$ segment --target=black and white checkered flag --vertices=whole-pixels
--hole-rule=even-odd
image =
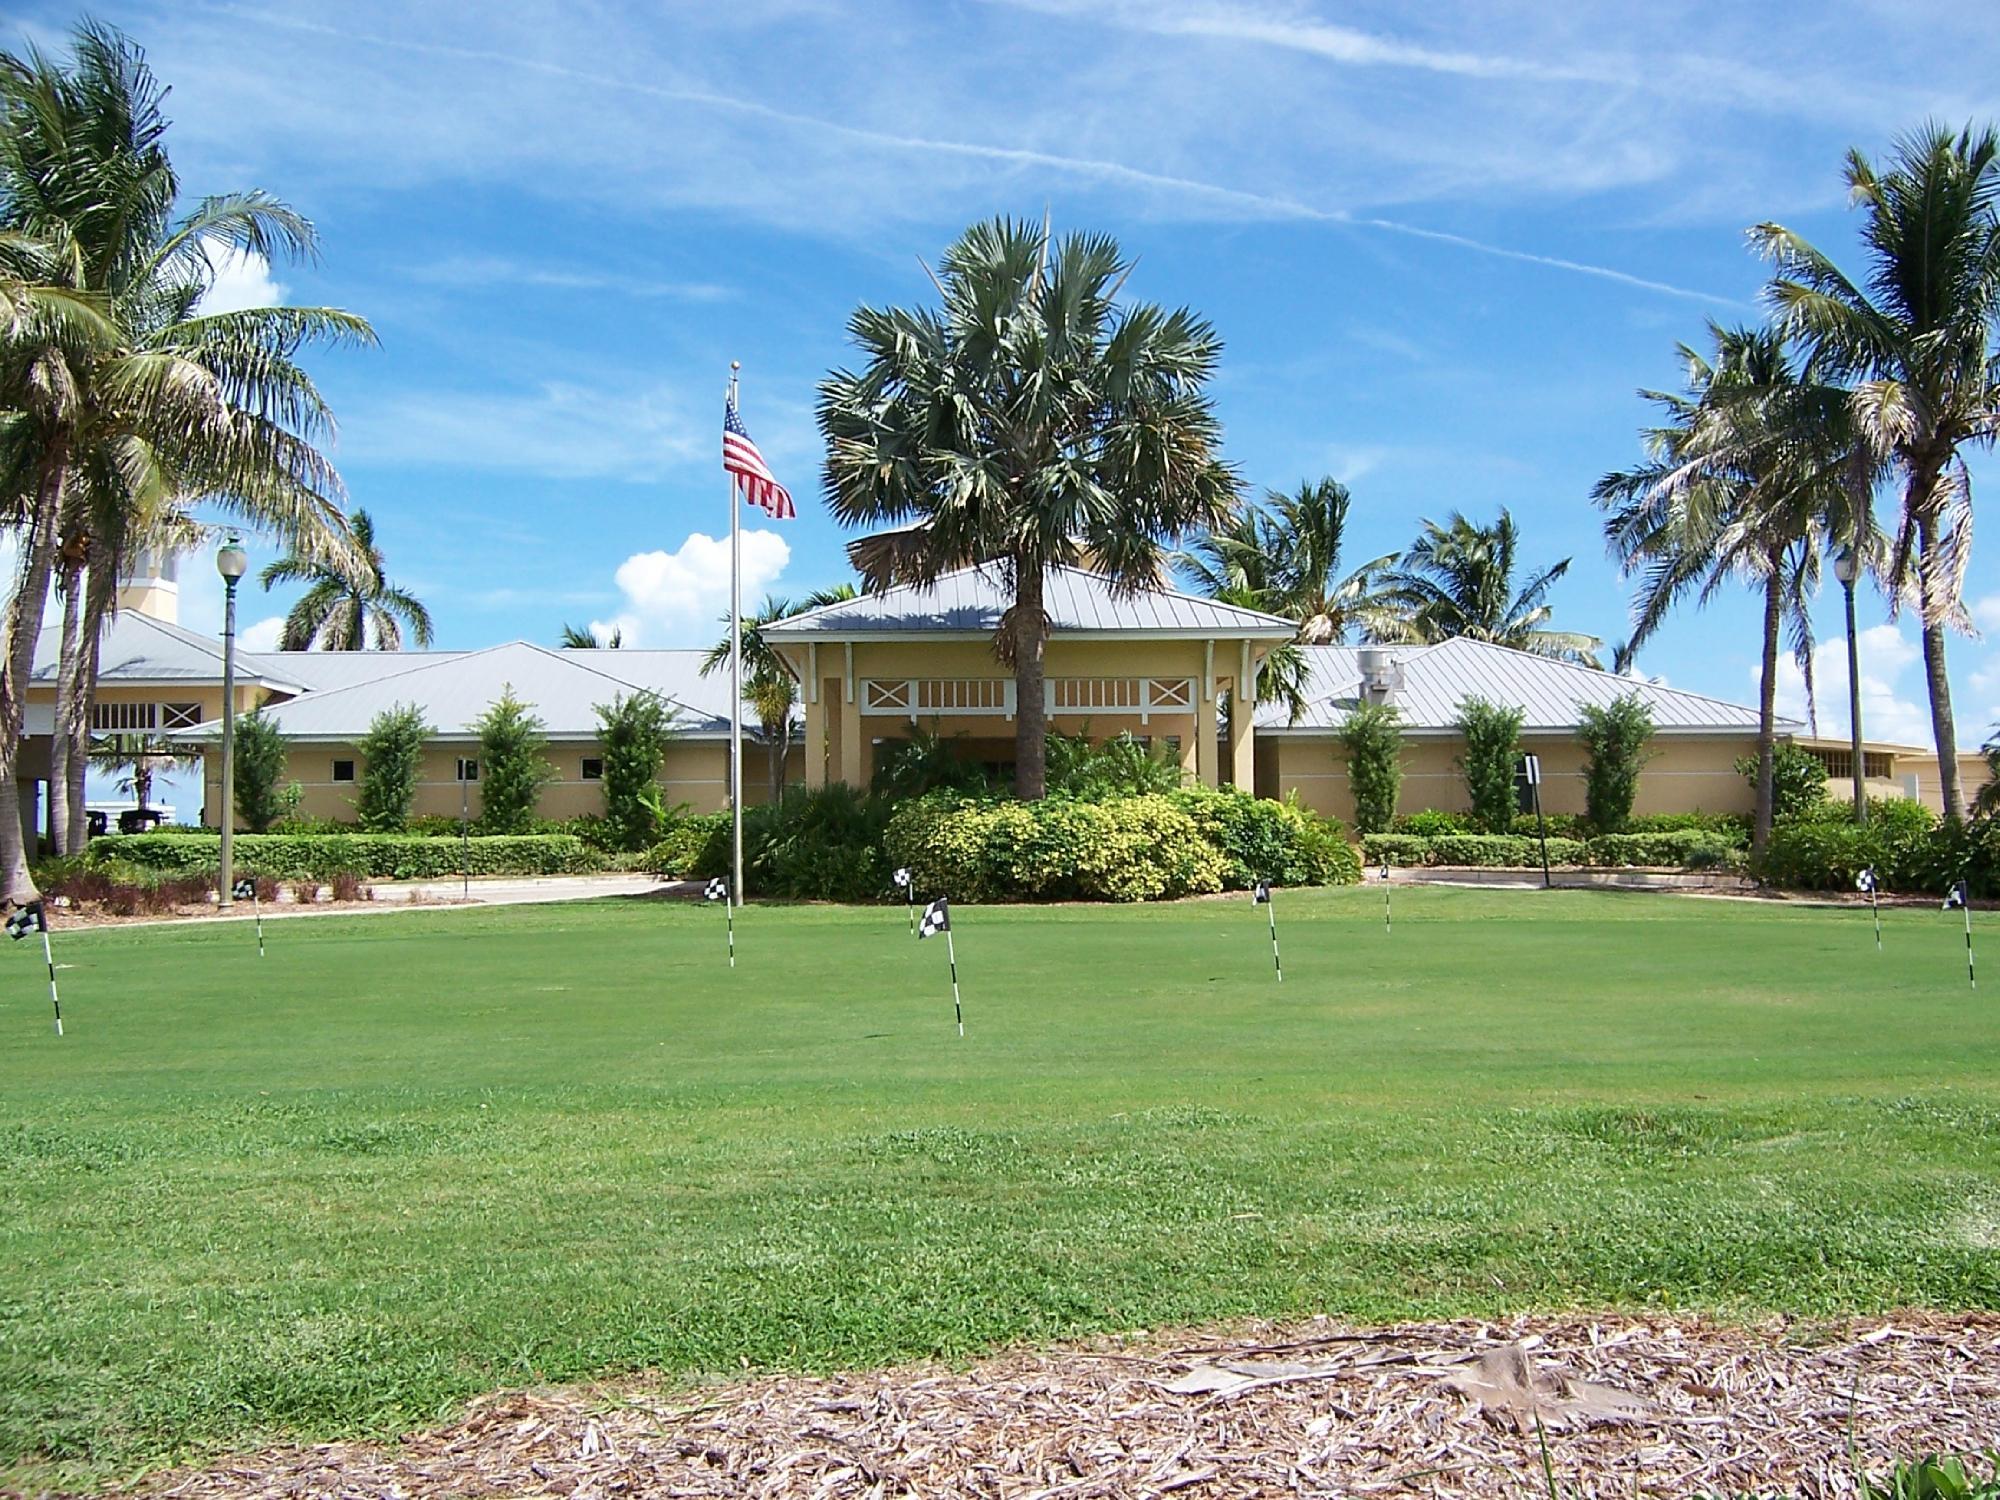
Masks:
[[[1283,974],[1275,918],[1275,907],[1270,881],[1260,878],[1255,884],[1252,892],[1253,904],[1266,905],[1269,924],[1274,966],[1278,981],[1282,984]]]
[[[1858,872],[1856,878],[1856,888],[1863,893],[1873,894],[1877,887],[1876,875],[1872,867],[1867,867]]]
[[[724,901],[729,897],[729,886],[726,878],[718,877],[710,880],[707,885],[705,893],[706,899],[711,902]]]
[[[1961,908],[1967,906],[1967,884],[1962,880],[1953,885],[1946,894],[1941,909],[1945,911]]]
[[[900,889],[907,889],[911,886],[913,877],[911,871],[906,867],[899,867],[892,873],[892,882]]]
[[[1253,904],[1268,904],[1271,900],[1271,890],[1268,882],[1260,880],[1256,884],[1253,890]]]
[[[256,895],[255,881],[251,879],[243,879],[235,882],[233,888],[233,898],[240,901],[254,899]]]
[[[7,918],[5,924],[8,935],[15,941],[23,940],[33,933],[47,930],[45,913],[41,902],[37,901],[19,908]]]
[[[950,911],[948,899],[941,897],[926,905],[918,929],[918,939],[928,938],[939,933],[947,933],[951,931]]]

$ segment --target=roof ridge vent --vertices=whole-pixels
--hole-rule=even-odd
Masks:
[[[1357,656],[1360,677],[1360,697],[1364,702],[1394,707],[1406,681],[1404,663],[1388,649],[1380,647],[1362,647]]]

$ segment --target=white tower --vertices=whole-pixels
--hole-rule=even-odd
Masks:
[[[117,602],[119,610],[131,610],[170,624],[178,624],[178,555],[148,548],[141,550],[128,564],[118,582]]]

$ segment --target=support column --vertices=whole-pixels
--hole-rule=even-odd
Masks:
[[[1254,792],[1254,687],[1245,687],[1239,677],[1231,684],[1231,712],[1228,741],[1230,781],[1238,790]]]
[[[827,719],[828,706],[822,693],[808,694],[804,707],[804,783],[809,789],[823,786],[827,779],[828,728]]]
[[[840,751],[836,770],[830,772],[830,778],[858,786],[864,784],[861,766],[861,716],[858,702],[845,701],[840,704],[839,721],[839,735]]]
[[[1218,731],[1217,704],[1213,689],[1213,678],[1203,683],[1203,691],[1198,695],[1196,721],[1196,760],[1198,777],[1202,785],[1211,788],[1218,787]]]

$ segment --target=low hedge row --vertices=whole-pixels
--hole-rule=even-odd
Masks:
[[[235,837],[235,860],[243,869],[280,878],[330,880],[342,874],[389,880],[436,879],[467,873],[477,876],[572,874],[592,870],[597,863],[588,847],[571,835],[475,836],[465,842],[406,834],[245,834]],[[88,852],[94,862],[117,860],[155,870],[195,872],[216,869],[220,858],[219,834],[175,832],[117,836],[93,841]]]
[[[1716,835],[1733,845],[1746,845],[1750,836],[1750,818],[1741,814],[1686,813],[1633,815],[1619,835],[1700,832]],[[1426,810],[1397,816],[1391,832],[1428,837],[1456,834],[1482,835],[1469,812]],[[1578,814],[1550,813],[1545,815],[1546,830],[1551,838],[1587,839],[1606,835],[1596,835],[1586,818]],[[1527,813],[1515,816],[1510,832],[1517,836],[1537,836],[1540,830],[1535,814]]]
[[[1622,867],[1633,866],[1694,866],[1721,863],[1731,855],[1736,845],[1725,835],[1694,829],[1676,832],[1601,835],[1587,839],[1550,836],[1546,852],[1550,865]],[[1409,834],[1369,835],[1364,841],[1364,855],[1370,866],[1386,862],[1395,866],[1539,867],[1543,859],[1540,839],[1523,835],[1448,834],[1428,837]]]
[[[1754,872],[1770,885],[1803,890],[1853,891],[1859,870],[1873,867],[1883,892],[1940,895],[1962,877],[1976,898],[2000,897],[2000,819],[1986,817],[1963,824],[1940,822],[1924,828],[1911,821],[1874,820],[1865,828],[1849,820],[1805,819],[1778,824]]]

